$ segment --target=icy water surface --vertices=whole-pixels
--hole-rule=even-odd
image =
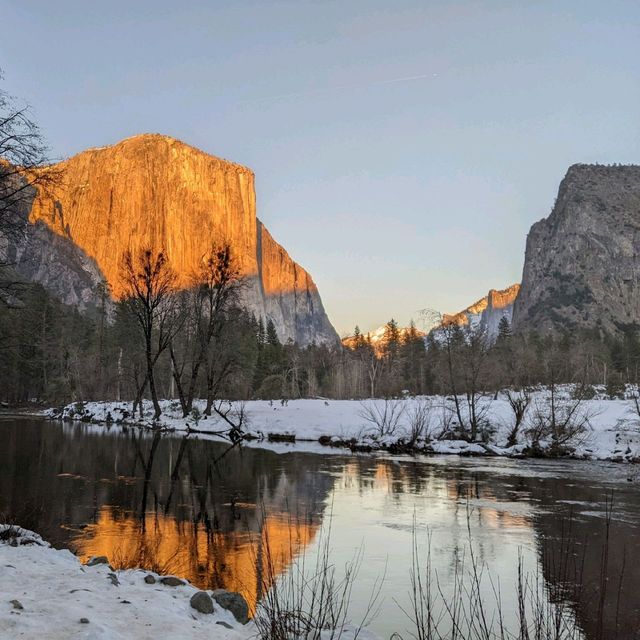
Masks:
[[[640,546],[640,496],[634,467],[600,463],[461,458],[446,456],[422,458],[328,455],[292,451],[281,454],[257,448],[233,449],[222,443],[181,437],[157,437],[137,430],[51,423],[36,418],[0,418],[0,513],[3,518],[34,530],[58,547],[68,547],[82,557],[106,554],[117,568],[142,566],[159,572],[184,576],[200,587],[239,590],[254,607],[267,571],[264,546],[269,545],[277,573],[286,572],[295,557],[315,558],[321,529],[331,522],[331,559],[339,568],[360,552],[363,557],[352,597],[352,618],[362,616],[376,582],[383,578],[378,613],[371,628],[387,639],[395,631],[410,638],[408,621],[401,608],[407,608],[414,533],[423,559],[430,539],[432,569],[444,594],[449,592],[463,561],[468,563],[470,545],[498,588],[508,622],[516,606],[515,589],[519,556],[532,576],[537,572],[548,593],[561,594],[587,639],[640,638],[640,573],[636,567]],[[614,504],[606,562],[607,581],[601,580],[606,531],[606,504],[613,494]],[[600,608],[604,612],[602,629],[596,622]],[[567,589],[567,577],[573,578],[574,588]]]

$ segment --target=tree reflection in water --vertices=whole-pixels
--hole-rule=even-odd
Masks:
[[[22,432],[14,432],[6,449],[6,473],[0,473],[3,503],[8,497],[13,519],[33,528],[57,545],[69,546],[84,560],[93,555],[107,555],[115,568],[141,567],[161,573],[183,576],[201,588],[224,588],[243,592],[253,610],[260,593],[266,561],[260,547],[268,540],[278,573],[285,570],[291,561],[313,538],[321,520],[323,506],[332,484],[330,475],[314,473],[317,464],[299,465],[296,456],[279,456],[249,449],[237,449],[226,455],[230,445],[187,437],[173,438],[130,429],[112,428],[109,433],[83,425],[45,425],[20,420]],[[18,488],[26,500],[22,503],[10,499]],[[39,453],[34,460],[34,447]]]

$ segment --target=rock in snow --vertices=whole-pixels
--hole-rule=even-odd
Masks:
[[[199,591],[186,583],[179,589],[161,588],[147,584],[142,578],[150,573],[137,570],[117,571],[120,586],[115,590],[106,579],[111,572],[107,564],[96,564],[90,568],[85,567],[70,551],[53,549],[32,532],[17,528],[19,540],[39,540],[44,544],[11,544],[8,536],[2,535],[10,528],[0,524],[0,565],[3,569],[0,584],[0,638],[63,640],[82,637],[103,640],[155,640],[160,637],[192,639],[248,640],[256,629],[239,627],[231,613],[220,609],[205,616],[190,606],[190,599]],[[91,628],[90,636],[79,628]],[[224,622],[226,626],[215,625],[219,621]]]
[[[211,597],[207,592],[203,591],[199,591],[191,597],[190,602],[191,607],[204,614],[214,614],[214,608],[213,601]]]
[[[239,623],[246,624],[249,619],[249,610],[248,605],[244,597],[240,594],[236,592],[231,592],[221,589],[213,590],[213,598],[222,608],[230,611]]]

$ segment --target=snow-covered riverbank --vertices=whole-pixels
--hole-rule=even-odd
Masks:
[[[107,564],[83,565],[69,550],[54,550],[35,533],[19,528],[17,536],[8,536],[8,527],[0,525],[0,565],[3,569],[0,584],[0,638],[35,638],[53,640],[68,640],[73,638],[154,640],[159,637],[241,639],[252,637],[251,625],[244,626],[237,622],[232,613],[216,605],[212,614],[201,613],[191,606],[190,601],[197,589],[183,581],[164,584],[159,576],[151,572],[139,570],[113,571]]]
[[[0,524],[0,638],[15,638],[57,640],[87,639],[96,640],[155,640],[162,638],[233,640],[245,640],[258,638],[257,628],[251,620],[244,625],[236,619],[238,605],[233,599],[215,592],[201,592],[186,581],[175,577],[162,577],[152,572],[140,570],[113,570],[102,557],[83,565],[69,550],[55,550],[38,535],[25,529]],[[375,636],[365,630],[358,637],[364,640],[375,640]],[[345,630],[340,637],[344,640],[353,640],[353,631]]]
[[[409,398],[387,401],[379,399],[366,401],[311,399],[284,401],[251,401],[226,405],[232,419],[242,409],[244,416],[243,429],[248,436],[258,442],[273,444],[278,441],[319,442],[329,447],[349,447],[362,450],[390,449],[400,451],[411,450],[444,454],[519,456],[536,449],[539,454],[549,450],[552,442],[550,437],[536,433],[536,427],[549,411],[549,391],[540,389],[532,394],[517,434],[512,433],[515,419],[513,410],[506,394],[501,392],[497,398],[483,397],[477,405],[483,426],[473,443],[460,437],[452,399],[440,396]],[[606,399],[600,391],[595,397],[575,404],[570,387],[565,387],[556,397],[557,422],[563,422],[569,414],[573,423],[580,422],[582,427],[562,443],[562,454],[580,458],[634,462],[640,461],[640,420],[632,399]],[[162,418],[154,424],[151,402],[144,402],[143,417],[132,415],[130,402],[96,402],[78,403],[47,411],[46,415],[52,419],[77,420],[95,424],[122,424],[169,430],[224,434],[230,426],[218,416],[204,417],[204,401],[195,401],[193,413],[184,419],[178,402],[166,400],[161,402]],[[463,420],[468,421],[468,413],[463,408]]]

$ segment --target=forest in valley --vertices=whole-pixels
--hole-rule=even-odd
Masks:
[[[186,416],[196,398],[206,399],[208,412],[216,399],[289,399],[319,397],[342,399],[432,394],[485,396],[503,388],[520,389],[571,382],[588,398],[594,384],[605,385],[611,398],[622,392],[624,382],[637,382],[640,344],[636,330],[629,329],[621,336],[609,336],[587,331],[543,335],[514,333],[505,318],[493,342],[481,330],[455,325],[441,326],[426,337],[413,325],[402,330],[393,319],[386,324],[383,338],[375,342],[357,328],[348,343],[300,345],[280,342],[274,322],[253,316],[241,307],[243,280],[235,268],[231,248],[224,245],[214,247],[189,289],[177,289],[173,270],[163,254],[149,249],[122,256],[122,279],[128,295],[115,303],[105,294],[103,305],[83,313],[58,301],[38,285],[13,279],[11,296],[0,305],[0,372],[2,401],[13,406],[26,403],[53,404],[91,400],[178,399]]]

